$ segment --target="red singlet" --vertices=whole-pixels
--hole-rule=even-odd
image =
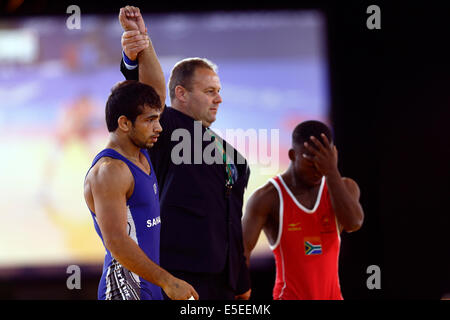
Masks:
[[[270,246],[274,253],[276,265],[276,279],[273,294],[274,300],[342,300],[338,274],[338,263],[340,244],[340,237],[337,224],[337,220],[333,211],[324,177],[323,177],[315,204],[312,209],[308,209],[299,203],[280,176],[268,180],[274,185],[278,192],[280,202],[279,215],[279,225],[278,236],[275,244]]]

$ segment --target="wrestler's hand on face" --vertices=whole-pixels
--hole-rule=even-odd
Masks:
[[[124,31],[137,30],[142,34],[148,33],[142,16],[140,12],[139,8],[131,6],[127,6],[120,9],[119,18],[120,23]]]
[[[305,142],[304,146],[311,155],[303,154],[303,157],[307,158],[313,162],[316,168],[322,175],[327,176],[330,174],[336,173],[338,171],[337,164],[337,151],[336,146],[329,142],[329,141],[325,134],[322,133],[321,136],[323,140],[323,144],[316,138],[312,136],[310,139],[311,142]]]
[[[149,38],[147,34],[142,34],[137,30],[133,30],[129,31],[125,31],[122,35],[121,42],[123,51],[125,52],[126,56],[132,60],[136,60],[139,53],[143,50],[149,47]]]

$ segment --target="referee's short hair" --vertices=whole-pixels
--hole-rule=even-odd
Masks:
[[[195,58],[187,58],[182,60],[175,64],[171,72],[168,85],[169,89],[169,95],[172,102],[175,98],[175,88],[179,85],[190,91],[192,90],[192,80],[194,73],[197,68],[206,68],[211,70],[217,73],[218,69],[217,65],[205,58],[193,57]]]

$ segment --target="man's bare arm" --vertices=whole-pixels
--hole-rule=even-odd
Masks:
[[[273,202],[272,199],[272,185],[269,183],[258,189],[252,194],[248,200],[242,222],[243,234],[244,249],[247,265],[249,266],[251,253],[258,241],[260,234],[267,222],[272,209]]]
[[[99,164],[98,170],[94,170],[88,177],[89,186],[92,192],[95,213],[103,238],[105,245],[114,257],[126,268],[152,283],[161,287],[171,299],[183,300],[193,296],[198,300],[198,295],[190,285],[183,281],[174,277],[155,263],[151,261],[134,240],[130,238],[127,232],[127,216],[126,195],[133,186],[134,182],[132,175],[125,163],[118,160],[109,159]]]
[[[148,36],[144,40],[143,36],[147,35],[147,30],[142,15],[137,7],[128,6],[121,9],[119,15],[119,20],[125,32],[122,37],[122,47],[129,58],[134,60],[133,57],[137,48],[145,48],[136,55],[139,63],[139,81],[147,84],[153,87],[160,97],[162,105],[165,105],[166,91],[166,85],[163,71],[150,38]],[[130,31],[139,31],[139,35],[126,33]],[[147,41],[148,45],[144,44],[143,40]],[[130,52],[131,58],[126,52]]]
[[[266,225],[271,209],[270,182],[254,192],[250,197],[247,202],[245,213],[242,220],[242,226],[244,250],[245,262],[248,270],[250,266],[250,255],[256,244],[260,235],[261,231]],[[237,300],[249,300],[251,295],[251,287],[245,292],[234,297]]]
[[[305,142],[305,147],[314,156],[303,155],[304,157],[313,161],[318,171],[325,176],[332,205],[338,221],[341,226],[348,232],[356,231],[361,228],[364,218],[364,214],[361,206],[359,202],[359,188],[353,180],[341,177],[337,165],[337,150],[335,146],[329,142],[325,134],[321,134],[324,144],[314,137],[310,138],[310,143]],[[313,145],[317,146],[314,149]]]

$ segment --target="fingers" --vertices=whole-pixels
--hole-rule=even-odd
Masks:
[[[250,298],[251,290],[248,290],[248,291],[242,294],[235,296],[235,300],[249,300]]]
[[[119,9],[119,19],[123,20],[124,19],[132,19],[140,17],[141,15],[139,8],[131,6],[127,6]]]
[[[310,161],[314,161],[314,156],[311,156],[305,153],[302,153],[303,158],[304,158]]]
[[[318,139],[316,137],[312,136],[310,138],[311,143],[305,142],[304,143],[305,148],[310,152],[315,155],[332,150],[332,145],[329,141],[326,135],[322,133],[321,135],[323,142],[323,143]]]
[[[122,8],[125,14],[128,18],[136,18],[140,16],[140,12],[139,8],[132,6],[127,6],[123,8]]]
[[[149,46],[147,42],[146,44],[132,45],[128,45],[123,47],[124,50],[127,55],[128,56],[127,52],[134,53],[132,54],[136,55],[140,52],[145,49]],[[130,55],[129,57],[131,58]],[[135,60],[134,58],[133,60]]]
[[[145,41],[138,41],[140,42],[128,44],[124,45],[124,49],[125,48],[128,50],[136,50],[140,51],[146,49],[149,45],[149,43]]]
[[[149,42],[147,41],[137,41],[139,42],[127,43],[123,43],[122,46],[124,51],[137,51],[139,52],[149,47]]]
[[[136,60],[139,53],[143,51],[144,49],[148,48],[149,44],[147,43],[144,45],[140,45],[136,46],[130,45],[132,46],[123,46],[123,49],[127,57],[132,60]]]
[[[140,35],[140,31],[138,30],[131,30],[127,31],[124,31],[122,35],[122,38],[130,38],[134,37],[138,35]]]
[[[324,146],[320,141],[320,140],[313,136],[311,136],[310,139],[314,145],[318,148],[318,150],[322,151],[322,152],[326,150]],[[329,149],[329,144],[328,147]]]
[[[309,152],[313,155],[313,156],[312,156],[306,155],[308,154],[303,154],[306,159],[312,160],[315,157],[312,157],[318,155],[319,151],[312,145],[306,142],[304,142],[304,146],[308,152]]]
[[[147,43],[147,45],[150,41],[149,42],[149,37],[145,35],[136,35],[138,36],[128,37],[122,37],[121,41],[122,45],[131,45],[142,44]]]
[[[149,45],[150,41],[150,40],[147,34],[142,34],[137,30],[133,30],[131,31],[127,31],[123,33],[121,40],[122,47],[129,46],[143,46],[147,47]]]
[[[173,292],[171,289],[168,293],[166,290],[167,295],[173,300],[199,300],[199,296],[195,289],[188,283],[180,279],[176,279],[176,280],[172,285]]]
[[[324,146],[327,148],[330,148],[331,144],[327,137],[323,132],[321,135],[321,136],[324,142]]]
[[[124,8],[121,8],[119,12],[119,20],[122,26],[123,26],[126,19],[125,12]]]
[[[133,30],[129,31],[125,31],[122,35],[122,39],[125,40],[135,41],[142,40],[149,40],[149,36],[146,34],[141,34],[139,30]]]
[[[145,46],[135,46],[131,47],[127,46],[123,47],[123,49],[127,57],[132,60],[136,60],[139,53],[141,52],[149,46],[148,42]]]
[[[191,294],[194,298],[195,300],[199,300],[199,296],[197,292],[196,292],[194,288],[191,288]]]

